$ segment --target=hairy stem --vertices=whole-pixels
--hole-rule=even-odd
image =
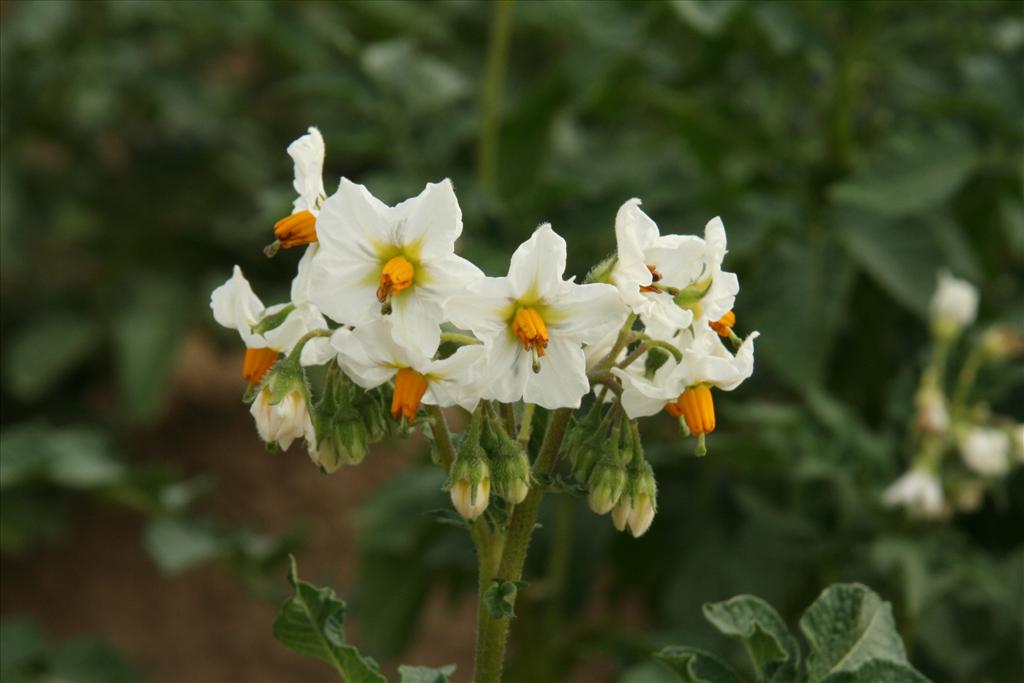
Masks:
[[[519,581],[522,577],[523,567],[544,492],[542,486],[534,485],[525,500],[514,508],[504,540],[504,547],[496,576],[506,581]],[[478,637],[474,683],[500,683],[508,637],[509,621],[507,617],[498,618],[481,614],[480,620],[491,619]],[[552,412],[542,446],[533,467],[534,476],[547,475],[553,471],[573,410],[565,408]],[[481,602],[479,609],[482,613],[488,610]]]
[[[440,466],[447,474],[455,458],[455,451],[443,412],[439,406],[433,405],[427,405],[426,409],[431,418],[433,435]]]

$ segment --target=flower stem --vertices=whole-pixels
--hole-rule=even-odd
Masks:
[[[440,465],[447,475],[455,458],[455,451],[443,412],[439,406],[433,405],[427,405],[426,409],[432,420],[432,431]]]
[[[542,486],[534,485],[525,500],[514,508],[505,538],[501,560],[495,576],[507,581],[520,581],[529,544],[536,522],[541,500],[545,492]],[[486,605],[481,602],[479,620],[482,627],[478,636],[474,683],[500,683],[509,629],[509,619],[505,617],[498,618],[488,614]],[[542,446],[533,467],[534,475],[547,475],[553,471],[572,413],[572,409],[560,409],[552,413]]]
[[[482,113],[481,132],[477,151],[478,177],[481,186],[488,192],[493,194],[497,188],[497,174],[499,150],[500,112],[510,35],[513,0],[499,0],[493,5],[494,9],[481,103]]]

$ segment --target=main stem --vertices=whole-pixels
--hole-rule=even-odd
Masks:
[[[497,571],[488,579],[487,584],[494,577],[513,582],[521,579],[527,551],[537,519],[541,500],[545,492],[539,483],[532,486],[525,500],[514,508],[504,539]],[[493,616],[481,599],[479,606],[477,650],[473,683],[500,683],[508,637],[509,618]],[[552,413],[542,446],[533,467],[534,476],[547,475],[553,471],[566,430],[572,414],[572,409],[561,409]],[[480,534],[474,534],[482,571],[485,565],[484,558],[489,556],[495,537],[485,538]],[[481,597],[486,588],[481,574]]]

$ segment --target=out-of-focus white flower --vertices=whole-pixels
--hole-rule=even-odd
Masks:
[[[933,472],[919,468],[915,468],[906,472],[883,492],[883,502],[890,507],[904,507],[911,516],[928,519],[938,519],[944,517],[947,511],[944,499],[941,482]]]
[[[242,373],[249,382],[257,384],[282,353],[288,353],[300,338],[311,330],[326,328],[326,321],[308,301],[286,304],[279,304],[266,308],[255,294],[239,267],[235,266],[231,278],[212,292],[210,304],[215,320],[223,326],[237,331],[248,349]],[[315,365],[325,363],[333,354],[326,339],[313,339],[303,347],[301,358],[303,365]],[[293,297],[297,287],[293,282]]]
[[[949,416],[942,391],[933,386],[925,386],[916,394],[917,414],[917,426],[924,431],[936,433],[944,433],[949,427]]]
[[[581,398],[589,389],[583,345],[599,341],[610,331],[622,325],[627,314],[614,287],[604,284],[579,285],[562,279],[566,263],[566,243],[545,223],[513,253],[508,276],[500,278],[482,277],[468,284],[465,293],[450,298],[444,310],[455,325],[470,330],[487,345],[488,357],[482,375],[491,381],[483,387],[483,397],[509,403],[522,399],[549,409],[579,406]]]
[[[966,465],[979,474],[989,477],[1005,474],[1009,468],[1010,436],[1004,431],[999,429],[983,427],[975,427],[970,429],[960,441],[960,453]]]
[[[354,381],[365,389],[373,389],[393,379],[395,384],[391,409],[392,417],[405,416],[409,421],[414,418],[421,402],[431,405],[447,406],[460,405],[471,412],[479,400],[479,396],[473,396],[466,390],[474,386],[479,363],[485,352],[481,345],[463,346],[446,359],[434,360],[396,342],[386,321],[380,320],[360,327],[353,331],[335,332],[330,340],[339,354],[339,364]]]
[[[967,281],[956,278],[946,271],[941,271],[938,276],[938,286],[931,301],[930,308],[933,324],[937,332],[948,335],[957,333],[962,329],[975,321],[979,295],[976,288]]]
[[[428,184],[420,195],[392,207],[385,205],[362,186],[343,178],[338,191],[323,203],[317,223],[320,249],[313,261],[312,286],[313,301],[324,314],[340,323],[358,327],[383,318],[389,319],[391,334],[397,342],[426,356],[433,356],[439,344],[443,302],[452,294],[463,289],[469,279],[482,277],[482,273],[476,266],[454,254],[454,245],[462,230],[461,212],[450,180]]]

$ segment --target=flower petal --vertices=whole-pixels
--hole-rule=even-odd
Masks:
[[[250,284],[243,275],[241,270],[236,264],[231,278],[212,292],[210,304],[215,320],[224,327],[237,330],[247,346],[258,344],[258,336],[252,333],[251,327],[258,322],[264,310],[263,304],[252,290]]]
[[[325,153],[325,147],[323,139],[317,127],[310,127],[307,134],[300,137],[294,141],[288,146],[287,151],[294,161],[294,178],[293,185],[299,196],[294,203],[294,212],[305,210],[316,213],[318,198],[325,194],[322,176]]]
[[[440,342],[440,325],[443,319],[443,313],[440,304],[423,296],[414,288],[393,298],[390,319],[392,336],[398,344],[416,354],[431,358],[436,352]]]
[[[622,326],[628,313],[615,287],[605,284],[591,284],[581,285],[565,282],[553,301],[549,304],[546,322],[553,339],[557,337],[578,345],[597,342],[609,332]]]
[[[446,301],[444,307],[444,316],[458,328],[471,330],[479,339],[490,339],[507,333],[509,322],[506,315],[514,297],[511,284],[508,278],[482,277],[466,285],[464,294],[455,294]]]
[[[424,189],[417,197],[404,201],[394,209],[400,217],[396,223],[394,243],[405,246],[418,245],[423,259],[425,260],[453,253],[455,241],[462,233],[462,214],[451,181],[446,179],[438,183],[428,183]]]
[[[538,227],[530,238],[519,246],[512,255],[508,277],[516,298],[529,298],[546,299],[555,295],[561,284],[566,265],[567,252],[565,240],[551,229],[550,224],[545,223]]]
[[[589,389],[589,383],[586,376],[584,355],[582,349],[578,344],[557,338],[552,338],[540,363],[541,371],[528,377],[523,398],[527,403],[534,403],[547,409],[555,409],[564,407],[575,408],[579,407],[582,397]],[[525,371],[532,372],[528,364]]]

